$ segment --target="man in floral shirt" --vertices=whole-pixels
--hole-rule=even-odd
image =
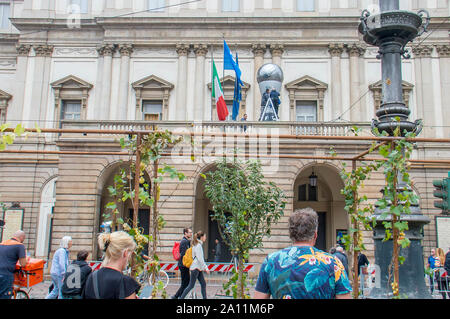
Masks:
[[[293,241],[293,245],[269,255],[262,264],[255,290],[255,299],[267,299],[271,296],[276,299],[350,299],[352,289],[343,265],[337,258],[314,247],[317,238],[318,216],[316,212],[310,208],[294,211],[289,220],[289,235]]]

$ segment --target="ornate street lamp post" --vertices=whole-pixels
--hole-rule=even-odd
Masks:
[[[430,19],[428,13],[424,10],[415,13],[399,10],[399,0],[379,0],[380,12],[372,15],[367,9],[362,12],[359,31],[363,36],[364,41],[369,44],[380,48],[378,57],[381,61],[382,75],[382,103],[376,114],[378,120],[373,120],[372,129],[377,128],[379,132],[385,131],[392,137],[396,128],[400,128],[402,136],[407,132],[413,132],[417,135],[422,131],[421,119],[414,122],[407,121],[411,111],[404,103],[402,91],[402,85],[401,58],[411,58],[405,47],[411,41],[427,31]],[[421,244],[423,227],[430,220],[420,212],[419,206],[411,204],[411,214],[400,218],[408,221],[409,230],[405,231],[405,236],[412,242],[407,249],[401,249],[401,253],[406,259],[399,269],[399,290],[401,295],[405,295],[409,298],[431,298],[429,292],[425,284],[424,273],[423,249]],[[383,221],[391,221],[381,218],[382,210],[378,207],[374,210],[378,221],[374,231],[375,255],[375,262],[380,268],[380,287],[372,290],[370,298],[388,298],[392,296],[388,282],[389,274],[389,265],[392,259],[393,245],[392,240],[384,242],[385,232]],[[401,191],[407,187],[400,176],[397,191]]]

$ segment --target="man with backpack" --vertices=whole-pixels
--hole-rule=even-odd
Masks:
[[[179,252],[178,267],[180,271],[181,277],[181,285],[179,289],[176,293],[171,299],[178,299],[189,284],[190,280],[190,272],[189,268],[185,267],[183,264],[183,256],[185,255],[186,251],[191,245],[190,241],[193,233],[191,228],[185,228],[183,231],[184,235],[180,243],[179,248]]]

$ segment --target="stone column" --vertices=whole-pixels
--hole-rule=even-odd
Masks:
[[[436,49],[439,56],[439,62],[441,91],[442,97],[441,99],[444,103],[450,101],[450,45],[437,45]],[[450,111],[448,107],[443,107],[443,114],[441,118],[446,119],[450,118]],[[444,127],[442,131],[443,136],[446,137],[450,135],[450,128]]]
[[[208,51],[207,45],[203,44],[195,44],[193,48],[194,52],[196,56],[196,82],[194,94],[194,114],[193,121],[199,121],[206,120],[206,115],[210,112],[206,112],[204,103],[205,81],[205,58]],[[208,102],[206,107],[211,107]]]
[[[272,63],[278,65],[280,68],[281,66],[281,61],[282,55],[284,51],[284,46],[281,44],[271,44],[269,48],[272,56]]]
[[[96,119],[101,120],[107,120],[112,119],[111,100],[111,93],[112,57],[115,51],[115,46],[112,44],[106,44],[98,48],[99,55],[103,57],[103,72],[102,76],[101,97],[101,101],[96,112]]]
[[[176,44],[176,51],[178,55],[178,71],[176,91],[176,105],[174,110],[169,110],[169,120],[174,120],[185,121],[188,119],[187,114],[187,73],[188,55],[190,51],[190,46],[187,44]]]
[[[254,96],[254,101],[253,110],[250,108],[248,108],[248,114],[249,120],[254,121],[258,121],[260,115],[261,107],[260,105],[262,96],[258,85],[257,78],[257,73],[259,69],[264,63],[264,56],[267,50],[265,44],[258,43],[252,45],[252,51],[254,55],[254,78],[253,82],[254,84],[253,88]]]
[[[416,60],[415,62],[419,62],[419,66],[420,70],[419,74],[416,74],[416,82],[421,84],[416,85],[418,98],[417,105],[417,109],[421,110],[420,112],[421,116],[417,117],[423,119],[424,128],[423,129],[425,136],[423,137],[435,137],[435,129],[426,126],[434,126],[436,121],[435,118],[436,112],[434,102],[432,71],[432,65],[431,56],[433,49],[433,47],[429,45],[422,45],[417,48],[413,48],[413,53]]]
[[[31,97],[31,106],[29,109],[29,113],[28,118],[24,111],[24,120],[28,119],[30,121],[25,124],[31,126],[37,123],[40,127],[44,127],[44,121],[46,118],[46,112],[48,108],[48,102],[51,56],[53,52],[53,46],[44,44],[34,46],[35,56],[34,74]]]
[[[342,103],[342,99],[341,72],[341,56],[344,50],[344,44],[337,44],[333,43],[328,46],[328,50],[331,56],[331,73],[332,83],[331,87],[332,101],[331,103],[332,107],[332,120],[336,119],[341,116],[344,111]]]
[[[8,108],[7,116],[8,122],[15,125],[21,122],[23,114],[24,102],[24,98],[26,87],[25,83],[26,79],[29,58],[28,57],[31,49],[30,45],[19,44],[16,48],[18,56],[17,54],[16,77],[15,84],[13,92],[8,92],[13,94],[12,105]]]
[[[364,110],[362,109],[362,105],[361,100],[359,100],[362,93],[360,90],[360,82],[359,69],[360,57],[364,55],[365,51],[365,47],[356,43],[347,46],[347,51],[349,55],[350,63],[350,105],[352,105],[352,108],[349,112],[350,120],[354,122],[361,121],[364,115]]]
[[[116,119],[126,121],[128,117],[128,96],[130,84],[129,82],[130,64],[130,57],[133,51],[133,44],[122,44],[118,47],[121,57],[121,63],[119,83],[118,109],[117,112]]]

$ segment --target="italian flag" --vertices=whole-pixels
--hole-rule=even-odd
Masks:
[[[213,59],[213,78],[212,93],[212,97],[215,98],[216,106],[218,117],[220,121],[225,121],[227,116],[229,115],[228,109],[225,102],[222,89],[217,71],[215,64]]]

